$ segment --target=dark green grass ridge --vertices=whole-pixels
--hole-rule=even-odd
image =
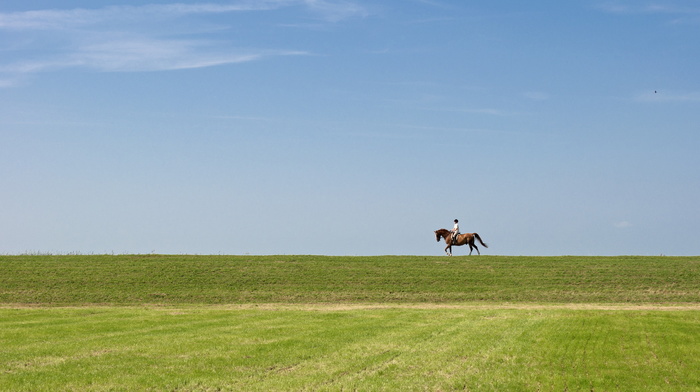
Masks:
[[[700,303],[700,256],[688,257],[542,257],[478,256],[464,257],[384,256],[366,257],[286,256],[98,255],[80,256],[0,256],[0,304],[57,306],[88,305],[293,303],[445,303],[468,302],[561,303]]]

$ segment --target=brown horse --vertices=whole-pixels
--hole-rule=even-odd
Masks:
[[[456,243],[453,245],[459,246],[463,245],[468,244],[470,248],[470,256],[472,252],[475,248],[480,256],[480,253],[478,248],[475,243],[474,239],[476,238],[484,247],[488,248],[487,244],[483,242],[479,235],[476,233],[464,233],[458,235]],[[436,239],[438,243],[441,238],[445,239],[446,244],[445,251],[447,255],[452,256],[451,248],[453,244],[452,241],[452,232],[448,230],[444,229],[440,229],[435,231]]]

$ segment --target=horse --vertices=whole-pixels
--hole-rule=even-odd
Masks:
[[[479,235],[476,233],[464,233],[458,235],[456,243],[453,245],[459,246],[463,245],[468,244],[470,248],[470,256],[472,252],[475,248],[480,256],[480,252],[474,241],[475,237],[485,248],[489,248],[487,244],[483,242]],[[445,248],[445,251],[448,256],[452,256],[451,248],[453,244],[452,241],[452,232],[448,230],[443,228],[435,231],[436,239],[438,243],[443,237],[447,245]]]

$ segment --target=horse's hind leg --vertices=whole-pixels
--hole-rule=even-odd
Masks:
[[[471,255],[474,248],[475,249],[476,249],[478,254],[480,255],[480,253],[478,247],[475,245],[473,237],[468,243],[469,247],[470,247],[470,251],[469,255]]]

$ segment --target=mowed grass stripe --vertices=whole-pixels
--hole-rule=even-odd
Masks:
[[[412,391],[433,390],[525,391],[538,390],[607,390],[640,391],[697,390],[700,386],[700,311],[659,311],[536,309],[430,309],[396,308],[353,310],[288,310],[224,309],[212,307],[161,308],[131,307],[0,309],[0,341],[3,350],[0,359],[0,391],[108,390],[222,390],[227,391],[314,390]]]
[[[154,304],[319,303],[444,303],[467,302],[560,303],[700,303],[700,257],[513,257],[501,256],[443,257],[393,256],[363,257],[290,256],[212,256],[120,255],[116,256],[0,256],[0,303],[10,304],[71,305],[109,304],[118,305]]]

